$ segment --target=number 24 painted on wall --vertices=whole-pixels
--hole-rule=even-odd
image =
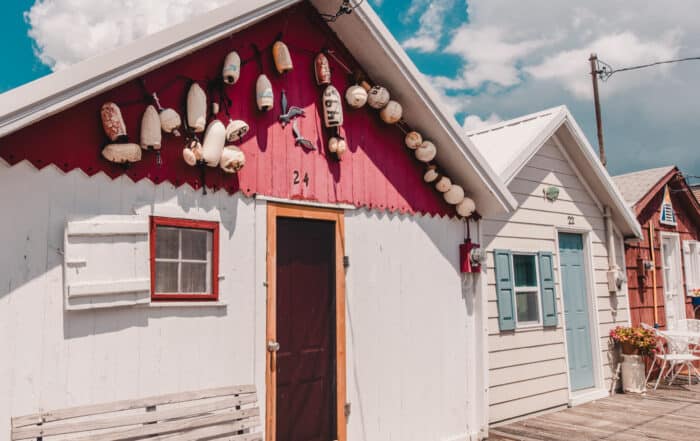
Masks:
[[[309,178],[308,173],[304,172],[304,176],[300,179],[301,176],[299,171],[294,169],[293,174],[293,184],[297,185],[303,182],[308,188],[309,184]]]

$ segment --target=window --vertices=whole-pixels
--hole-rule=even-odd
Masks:
[[[672,204],[670,196],[669,187],[665,187],[663,199],[661,207],[660,218],[660,223],[666,225],[675,226],[677,225],[675,215]]]
[[[538,280],[537,261],[535,255],[523,254],[513,254],[513,269],[516,304],[516,322],[518,326],[538,325],[540,322],[540,307],[539,303],[540,293]]]
[[[151,287],[153,300],[218,300],[218,223],[202,221],[157,217],[153,217],[151,227]]]
[[[688,240],[683,242],[684,266],[686,281],[686,295],[695,297],[700,296],[700,242]]]

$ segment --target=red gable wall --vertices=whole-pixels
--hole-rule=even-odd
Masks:
[[[688,196],[692,197],[687,186],[682,183],[682,177],[677,170],[668,182],[671,191],[670,196],[675,213],[677,225],[673,226],[665,225],[660,223],[660,209],[663,199],[666,179],[662,180],[652,192],[653,197],[644,199],[639,203],[647,205],[636,206],[637,217],[644,231],[644,240],[624,247],[627,268],[628,284],[631,317],[633,325],[637,326],[642,322],[654,326],[654,300],[652,271],[639,271],[639,260],[651,260],[649,236],[649,228],[650,222],[654,227],[654,253],[656,268],[656,291],[658,323],[661,327],[666,327],[666,315],[664,307],[664,286],[661,256],[661,241],[660,232],[671,232],[678,233],[681,245],[685,240],[700,240],[700,225],[697,221],[700,216],[695,204],[689,203]],[[691,319],[695,317],[690,297],[686,297],[686,317]],[[685,262],[681,256],[682,278],[685,291]]]
[[[182,106],[187,90],[187,77],[197,80],[206,91],[206,81],[219,77],[224,57],[231,50],[237,50],[243,60],[252,59],[241,68],[241,78],[236,84],[225,89],[232,102],[231,117],[245,120],[252,128],[240,146],[246,155],[246,166],[236,175],[229,175],[217,168],[206,168],[205,185],[211,189],[234,193],[240,190],[247,195],[260,194],[276,197],[335,203],[347,203],[382,210],[454,215],[454,211],[433,188],[422,181],[424,168],[404,146],[401,129],[382,123],[376,110],[366,107],[354,111],[345,106],[345,120],[342,132],[348,142],[348,151],[339,163],[325,148],[328,137],[318,110],[322,89],[315,84],[312,60],[323,47],[333,50],[352,69],[358,66],[311,6],[303,4],[284,11],[254,26],[142,76],[149,91],[157,91],[163,107],[173,107],[185,118]],[[156,183],[167,181],[178,187],[186,182],[196,189],[202,186],[200,169],[187,166],[181,156],[184,139],[163,134],[162,165],[157,165],[155,152],[144,152],[143,159],[127,168],[107,162],[99,152],[106,142],[98,111],[104,102],[113,101],[120,105],[128,129],[130,141],[138,143],[141,116],[148,103],[138,80],[134,80],[6,137],[0,140],[0,155],[12,165],[26,158],[39,169],[51,163],[66,171],[79,168],[90,176],[102,170],[112,178],[125,174],[135,181],[147,178]],[[280,111],[280,92],[286,90],[289,104],[305,108],[306,117],[298,119],[302,135],[316,144],[317,151],[306,151],[294,145],[291,123],[284,129],[277,121]],[[253,59],[252,43],[260,47],[265,72],[272,82],[275,95],[275,109],[266,113],[258,112],[255,102],[255,83],[259,72],[257,63]],[[272,61],[270,47],[280,31],[289,46],[295,69],[283,76],[277,74]],[[347,73],[330,57],[334,86],[343,94],[350,84]],[[219,116],[225,123],[229,120],[222,111]],[[305,174],[309,177],[308,186],[302,181]],[[295,171],[300,177],[295,184]]]

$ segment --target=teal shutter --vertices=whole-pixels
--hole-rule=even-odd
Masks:
[[[554,284],[553,263],[553,255],[549,252],[538,252],[541,300],[543,316],[543,326],[547,327],[552,326],[557,326],[558,321],[556,303],[556,293]]]
[[[512,256],[510,250],[494,250],[494,255],[496,286],[497,294],[497,302],[499,318],[499,327],[500,331],[509,331],[515,329],[514,283],[514,278],[512,272],[512,264],[511,266]]]

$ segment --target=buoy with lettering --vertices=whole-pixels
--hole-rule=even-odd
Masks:
[[[324,123],[327,128],[337,127],[343,125],[343,111],[341,98],[339,92],[332,84],[326,87],[323,93],[322,99],[322,103],[324,119]]]
[[[369,106],[375,109],[381,109],[387,105],[390,100],[390,95],[387,89],[383,87],[374,85],[369,91],[368,94],[368,98],[367,102]]]
[[[351,108],[358,109],[363,107],[367,103],[368,95],[366,90],[362,87],[356,84],[349,87],[347,90],[345,95],[346,101]]]
[[[231,51],[225,58],[223,67],[222,72],[222,77],[224,82],[229,85],[232,85],[236,83],[240,77],[240,66],[241,62],[239,54],[235,51]]]
[[[226,127],[226,142],[231,143],[236,142],[243,138],[249,131],[249,127],[247,123],[242,120],[230,120]]]
[[[260,74],[257,80],[256,85],[256,100],[257,106],[260,111],[267,111],[271,110],[274,106],[274,96],[271,82],[269,80],[265,74]]]
[[[245,154],[238,147],[234,146],[226,146],[223,150],[220,161],[220,165],[221,169],[228,173],[235,173],[239,171],[245,164]]]

